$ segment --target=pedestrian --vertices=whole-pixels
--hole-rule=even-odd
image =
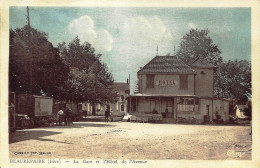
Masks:
[[[74,115],[71,109],[69,111],[69,124],[74,125],[73,123],[74,119]]]
[[[83,112],[84,117],[87,118],[87,111],[85,109]]]
[[[57,114],[58,114],[58,118],[59,124],[60,126],[62,124],[62,120],[64,115],[64,113],[62,109],[60,109]]]
[[[166,108],[165,111],[165,117],[168,117],[168,108]]]
[[[110,113],[108,107],[105,111],[105,122],[108,122],[109,117]]]
[[[152,112],[152,114],[158,114],[158,111],[154,108]]]
[[[71,109],[67,108],[66,107],[65,114],[65,122],[66,124],[65,125],[69,126],[70,125],[71,115],[72,111],[71,113]]]
[[[110,122],[114,121],[113,120],[113,110],[111,108],[110,113]]]

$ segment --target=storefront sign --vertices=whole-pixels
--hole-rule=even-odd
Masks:
[[[157,80],[155,83],[156,85],[161,86],[177,86],[177,82],[174,80]]]

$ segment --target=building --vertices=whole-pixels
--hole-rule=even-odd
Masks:
[[[237,105],[233,108],[236,110],[236,114],[235,112],[237,118],[242,119],[248,118],[249,117],[245,116],[245,112],[248,107],[248,105]]]
[[[132,113],[144,113],[142,114],[157,113],[161,114],[166,119],[171,119],[171,121],[179,121],[183,120],[186,121],[203,122],[217,120],[228,121],[229,101],[222,99],[217,99],[213,97],[214,81],[214,72],[215,66],[204,60],[196,59],[191,65],[187,65],[174,56],[156,56],[142,68],[137,73],[139,84],[139,93],[130,96],[129,101],[130,106],[129,111]]]
[[[112,87],[117,93],[118,95],[117,101],[113,103],[109,102],[102,104],[97,103],[96,106],[96,114],[99,115],[104,115],[106,108],[108,108],[113,111],[113,115],[124,115],[127,111],[127,103],[126,99],[129,95],[130,91],[129,83],[117,82],[115,82]],[[87,112],[87,115],[92,115],[92,104],[87,102],[86,103],[82,103],[82,110]]]

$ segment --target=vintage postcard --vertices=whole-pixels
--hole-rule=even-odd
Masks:
[[[260,5],[259,1],[166,1],[71,1],[67,2],[57,1],[13,1],[3,1],[1,9],[1,162],[0,167],[151,167],[259,167],[259,104],[259,49]]]

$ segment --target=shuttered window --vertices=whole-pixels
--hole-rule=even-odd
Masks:
[[[124,112],[124,105],[121,105],[121,112]]]
[[[180,78],[180,89],[183,90],[187,90],[188,88],[188,75],[181,75],[179,76]]]
[[[146,85],[147,88],[154,88],[154,75],[148,74],[150,75],[146,75],[147,78]]]

